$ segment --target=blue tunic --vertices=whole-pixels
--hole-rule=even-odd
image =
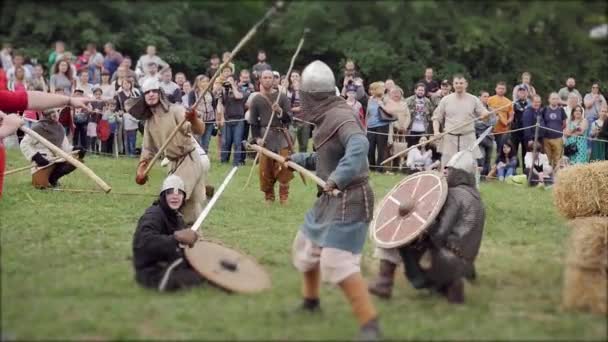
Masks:
[[[368,226],[373,214],[374,196],[371,188],[366,180],[358,184],[351,184],[353,179],[368,170],[367,154],[369,146],[367,138],[362,134],[356,134],[345,137],[338,133],[338,138],[345,147],[345,154],[340,160],[337,167],[330,175],[327,181],[335,184],[342,193],[338,198],[323,192],[312,208],[306,213],[304,223],[300,229],[305,236],[321,247],[329,247],[349,251],[355,254],[361,253],[367,234]],[[316,153],[296,153],[291,156],[291,160],[310,170],[315,170],[318,158]]]

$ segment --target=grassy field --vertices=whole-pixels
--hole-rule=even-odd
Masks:
[[[299,301],[300,278],[290,261],[290,245],[305,212],[314,200],[315,191],[312,185],[304,186],[297,177],[293,182],[289,207],[265,206],[256,178],[247,189],[243,188],[250,167],[240,169],[205,223],[203,234],[254,255],[271,273],[273,289],[258,295],[229,295],[215,288],[205,287],[178,294],[160,294],[139,288],[134,281],[131,260],[131,239],[138,218],[154,197],[67,193],[33,190],[28,172],[7,177],[0,206],[2,306],[2,337],[21,339],[158,339],[287,340],[352,339],[357,331],[356,323],[339,291],[326,285],[322,292],[323,313],[314,317],[292,312]],[[399,274],[393,301],[389,302],[374,299],[380,313],[384,336],[389,339],[484,340],[542,339],[551,340],[606,340],[606,318],[583,313],[564,312],[560,309],[564,247],[568,231],[555,211],[549,190],[520,188],[501,184],[483,184],[481,190],[488,214],[480,255],[477,262],[478,282],[466,285],[467,303],[461,306],[448,306],[446,302],[423,291],[414,291]],[[163,178],[163,170],[158,166],[152,172],[149,183],[140,187],[134,183],[135,159],[113,159],[91,156],[86,163],[117,192],[156,194]],[[373,175],[371,181],[378,200],[399,180],[401,176]],[[62,180],[64,187],[94,189],[95,184],[78,171]],[[370,280],[376,265],[371,257],[372,243],[368,241],[365,248],[364,275]],[[211,181],[217,187],[230,167],[213,163]],[[13,150],[8,153],[8,170],[26,164],[20,153]]]

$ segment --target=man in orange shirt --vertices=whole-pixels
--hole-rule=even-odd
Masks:
[[[502,151],[502,147],[508,138],[508,134],[504,134],[510,129],[510,126],[514,119],[514,111],[512,101],[505,97],[506,90],[506,86],[505,82],[501,81],[497,83],[495,90],[496,94],[492,96],[488,99],[488,107],[497,114],[497,122],[494,130],[498,152]]]

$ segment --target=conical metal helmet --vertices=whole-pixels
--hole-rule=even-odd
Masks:
[[[173,174],[167,177],[164,181],[161,188],[161,193],[166,190],[170,190],[175,193],[179,191],[181,191],[185,193],[185,188],[183,180],[178,176]]]
[[[336,87],[334,74],[329,66],[320,60],[316,60],[306,66],[302,73],[300,90],[306,92],[312,93],[335,92],[335,87]]]

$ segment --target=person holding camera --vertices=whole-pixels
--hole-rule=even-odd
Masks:
[[[232,146],[234,146],[233,166],[238,166],[244,164],[244,154],[242,151],[242,144],[244,132],[244,120],[246,96],[242,93],[240,83],[238,85],[232,76],[228,76],[222,84],[222,90],[218,107],[218,125],[222,131],[222,140],[221,163],[227,163],[230,158]],[[246,95],[249,95],[248,90]]]

